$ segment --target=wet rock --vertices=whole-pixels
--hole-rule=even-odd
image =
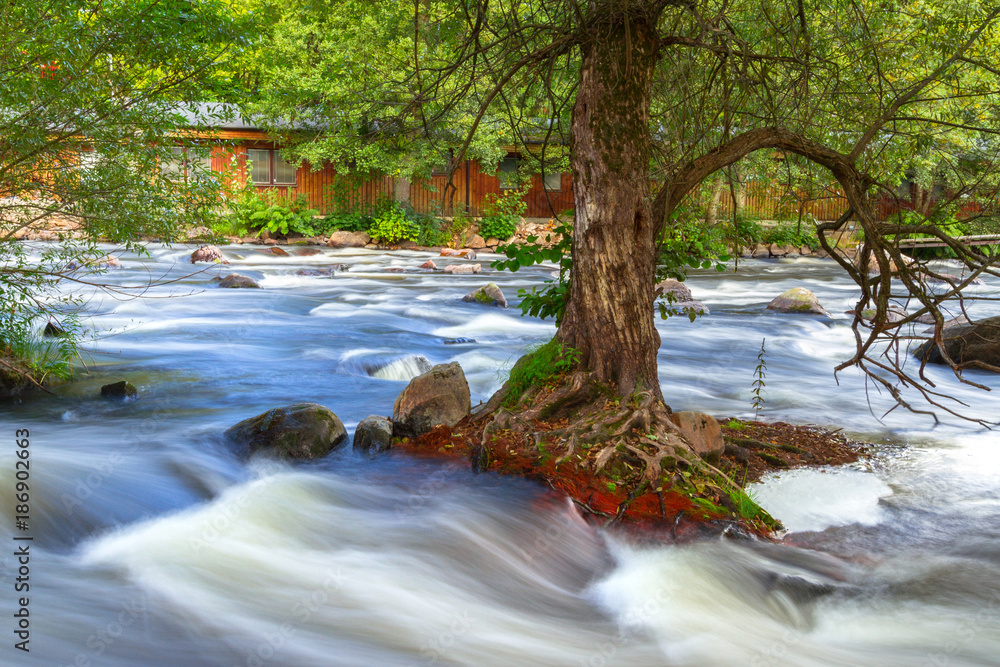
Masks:
[[[203,239],[210,239],[215,235],[212,230],[205,226],[197,226],[184,232],[184,235],[187,240],[192,241]]]
[[[403,240],[395,244],[395,248],[401,250],[416,250],[422,248],[415,241],[409,240]]]
[[[138,394],[137,388],[127,381],[121,381],[105,385],[101,387],[101,397],[106,399],[117,400],[136,398]]]
[[[229,264],[218,247],[214,245],[203,245],[191,253],[190,260],[191,263],[203,262]]]
[[[757,244],[759,245],[755,245],[751,253],[751,257],[757,259],[765,259],[770,257],[770,253],[768,247],[762,244]]]
[[[364,247],[371,243],[371,236],[365,232],[335,231],[328,237],[327,245],[331,247]]]
[[[768,251],[771,257],[775,257],[778,258],[783,257],[789,254],[788,250],[788,246],[781,245],[775,244],[770,244],[768,247]]]
[[[440,256],[445,257],[451,256],[456,257],[460,255],[460,251],[455,249],[447,248],[442,248],[440,251]]]
[[[36,386],[29,379],[33,374],[31,370],[18,360],[0,355],[0,360],[4,360],[4,364],[0,364],[0,399],[12,398],[33,390]]]
[[[878,274],[882,271],[878,262],[878,258],[875,252],[871,252],[867,267],[867,273],[872,274]],[[895,261],[886,255],[886,259],[888,264],[891,275],[898,273],[899,269]],[[903,264],[908,266],[914,262],[912,258],[902,255]],[[861,259],[860,254],[852,260],[860,269]],[[845,253],[845,256],[850,256]]]
[[[477,234],[473,234],[466,242],[466,247],[472,249],[481,249],[486,247],[487,243],[485,239],[481,236]]]
[[[354,451],[373,456],[389,450],[392,444],[392,434],[393,428],[391,420],[377,416],[369,416],[360,422],[356,429],[353,442]]]
[[[1000,367],[1000,315],[969,324],[952,326],[944,330],[942,335],[944,348],[954,362],[959,363],[979,362]],[[942,364],[946,363],[934,341],[928,341],[916,349],[915,354],[918,358],[926,358],[929,363]]]
[[[817,297],[810,290],[800,287],[795,287],[785,292],[771,301],[765,308],[782,313],[797,313],[806,314],[810,313],[829,316],[829,312],[819,304]]]
[[[501,242],[500,240],[494,237],[486,238],[485,244],[486,242],[486,247],[492,248],[496,248]]]
[[[695,300],[689,288],[680,281],[673,279],[667,279],[657,283],[654,294],[656,298],[663,298],[668,301],[668,308],[678,310],[686,314],[690,312],[701,315],[706,315],[710,312],[707,306],[700,302]],[[669,296],[673,297],[672,302]]]
[[[887,313],[887,320],[889,324],[899,322],[909,316],[909,314],[906,309],[894,304],[890,304]],[[876,309],[864,309],[861,313],[862,319],[869,322],[873,321],[877,312]],[[850,315],[855,315],[856,310],[849,310],[844,313]]]
[[[50,338],[63,336],[67,334],[66,330],[57,323],[49,321],[43,330],[43,337]]]
[[[314,256],[319,254],[322,252],[318,249],[314,248],[303,248],[296,250],[296,255],[305,257],[310,256]]]
[[[477,256],[475,250],[468,248],[459,249],[459,250],[447,248],[442,248],[440,252],[440,256],[444,256],[459,257],[472,260],[476,259]]]
[[[491,282],[486,285],[470,293],[463,297],[463,301],[468,302],[472,302],[504,308],[508,307],[507,301],[501,289],[495,283]]]
[[[412,379],[394,403],[393,416],[393,434],[404,437],[414,437],[422,434],[439,425],[454,426],[471,412],[471,400],[469,388],[461,366],[456,362],[435,366],[429,371]]]
[[[462,264],[460,265],[448,265],[443,269],[445,273],[460,275],[477,274],[481,273],[482,269],[480,264]]]
[[[671,413],[670,418],[697,454],[706,459],[716,459],[722,455],[726,446],[720,426],[715,418],[707,414],[689,411]]]
[[[383,272],[388,273],[404,273],[407,269],[400,267],[389,267],[384,269],[383,268]]]
[[[464,338],[445,339],[442,344],[449,345],[470,344],[478,342],[475,339],[462,337]]]
[[[260,253],[267,254],[279,257],[288,257],[289,253],[283,249],[278,247],[271,247],[260,250]]]
[[[427,260],[424,264],[420,265],[419,269],[432,270],[437,269],[437,267],[433,260]]]
[[[224,288],[260,288],[260,285],[256,281],[249,277],[237,273],[233,273],[223,277],[219,283],[219,287]]]
[[[334,269],[330,268],[325,269],[303,269],[296,272],[296,275],[310,277],[332,277],[334,274]]]
[[[935,284],[948,284],[953,286],[957,286],[966,280],[963,277],[950,274],[944,274],[940,273],[935,276],[930,275],[925,273],[921,275],[921,278],[928,283]],[[983,284],[983,281],[977,277],[970,282],[971,285],[979,285]]]
[[[347,441],[346,431],[340,419],[329,408],[313,403],[298,403],[286,407],[276,408],[238,423],[227,430],[224,435],[247,456],[264,449],[270,454],[281,458],[300,459],[314,459],[324,456]]]
[[[109,268],[115,268],[117,269],[123,267],[119,258],[113,255],[108,255],[98,260],[93,264]]]
[[[953,326],[968,324],[971,323],[965,315],[960,315],[956,317],[948,320],[943,323],[943,328],[946,329]],[[935,324],[934,316],[930,313],[926,313],[917,318],[916,322],[924,324]],[[933,326],[923,331],[925,333],[933,333],[935,329]]]
[[[808,256],[813,254],[813,250],[807,245],[802,245],[799,249],[799,254],[803,256]]]

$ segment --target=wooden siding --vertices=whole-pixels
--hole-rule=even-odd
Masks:
[[[746,215],[752,218],[769,220],[786,219],[797,219],[799,202],[784,190],[776,186],[757,183],[751,183],[744,187],[744,210]],[[849,208],[846,198],[840,190],[832,188],[822,197],[806,201],[802,211],[807,216],[812,216],[817,220],[836,220]],[[724,189],[720,203],[719,216],[733,216],[733,195],[728,189]]]

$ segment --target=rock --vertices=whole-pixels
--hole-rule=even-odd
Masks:
[[[783,257],[788,254],[786,246],[771,243],[768,247],[768,252],[770,256],[775,257]]]
[[[419,269],[433,270],[437,268],[433,260],[427,260],[424,264],[420,265]]]
[[[302,248],[297,250],[296,251],[296,255],[305,257],[308,256],[314,256],[321,253],[320,249],[312,248]]]
[[[49,338],[63,336],[67,334],[66,330],[58,324],[50,321],[48,322],[43,330],[43,337]]]
[[[467,248],[458,251],[458,256],[466,259],[473,260],[477,258],[477,254],[474,250]]]
[[[388,273],[404,273],[407,269],[400,267],[388,267],[383,270],[383,272]]]
[[[256,281],[249,277],[237,273],[233,273],[222,278],[219,284],[219,287],[224,288],[260,288],[260,285]]]
[[[899,322],[909,316],[909,314],[906,309],[894,304],[890,304],[887,313],[887,319],[889,324]],[[861,313],[862,320],[871,322],[875,317],[876,313],[876,309],[864,309]],[[844,314],[855,315],[856,310],[849,310]]]
[[[475,339],[463,337],[464,338],[445,339],[442,344],[449,345],[469,344],[478,342]]]
[[[412,379],[394,403],[393,416],[393,433],[405,437],[414,437],[422,434],[439,425],[454,426],[471,412],[471,400],[469,387],[461,367],[456,361],[435,366],[429,371]]]
[[[372,456],[390,450],[392,443],[392,436],[393,426],[391,420],[377,416],[369,416],[360,422],[356,429],[353,442],[353,450]]]
[[[463,301],[468,302],[472,302],[504,308],[508,307],[507,301],[501,289],[495,283],[491,282],[486,285],[470,293],[463,297]]]
[[[459,250],[448,248],[442,248],[440,251],[440,256],[445,257],[452,256],[450,257],[455,257],[459,256],[460,252]]]
[[[101,387],[101,398],[114,400],[136,398],[138,394],[136,387],[127,381],[121,381],[105,385]]]
[[[876,254],[872,252],[868,263],[867,272],[870,274],[879,274],[881,270],[879,266]],[[891,274],[898,273],[899,269],[894,260],[887,257]],[[911,265],[914,261],[912,258],[902,255],[904,265]],[[852,259],[856,265],[860,267],[860,254]],[[851,257],[848,253],[844,252],[846,257]]]
[[[678,427],[682,435],[690,444],[693,450],[700,456],[707,459],[718,458],[725,449],[725,442],[720,426],[715,418],[706,414],[690,411],[674,412],[670,416],[671,421]]]
[[[466,247],[470,249],[481,249],[486,247],[487,243],[485,239],[481,236],[477,234],[473,234],[471,238],[466,241]]]
[[[281,257],[288,257],[289,253],[283,249],[278,247],[270,247],[261,250],[260,253]]]
[[[314,459],[324,456],[347,440],[347,433],[341,421],[329,408],[313,403],[298,403],[286,407],[276,408],[238,423],[225,432],[225,437],[239,447],[246,456],[263,449],[278,457],[296,459]]]
[[[928,283],[943,284],[948,284],[956,287],[967,279],[951,274],[938,274],[934,276],[924,273],[920,277]],[[982,285],[983,281],[978,277],[971,280],[970,284],[975,285]]]
[[[371,243],[371,236],[365,232],[335,231],[330,236],[326,244],[331,247],[364,247]]]
[[[785,292],[771,301],[765,308],[782,313],[810,313],[829,316],[829,312],[819,304],[817,297],[810,290],[800,287],[795,287]]]
[[[994,316],[973,323],[949,327],[942,333],[944,348],[955,363],[980,362],[1000,367],[1000,316]],[[929,363],[946,364],[933,339],[918,347],[914,354],[921,359],[925,357]]]
[[[402,240],[395,245],[396,248],[402,250],[415,250],[421,248],[416,242],[409,240]]]
[[[210,239],[214,236],[214,232],[206,226],[198,226],[186,231],[183,235],[190,241],[198,239]]]
[[[770,253],[768,247],[762,244],[754,245],[753,251],[752,249],[751,257],[757,259],[761,259],[770,257]]]
[[[122,266],[120,259],[118,257],[111,255],[106,256],[93,263],[98,266],[104,266],[110,268],[121,268]]]
[[[800,255],[804,256],[808,256],[813,254],[813,250],[807,245],[802,245],[799,249]]]
[[[779,247],[779,250],[784,253],[784,256],[796,256],[800,254],[799,248],[792,245],[786,244]]]
[[[943,329],[948,329],[948,328],[960,325],[970,324],[970,322],[966,316],[960,314],[960,316],[947,320],[943,324]],[[930,313],[926,313],[915,320],[918,322],[925,324],[935,324],[933,317]],[[931,326],[922,332],[926,334],[931,334],[935,332],[935,327]]]
[[[229,264],[218,247],[214,245],[204,245],[195,250],[191,255],[190,260],[191,263],[204,262]]]
[[[30,378],[36,374],[22,362],[16,359],[0,355],[0,360],[4,360],[4,364],[0,364],[0,399],[13,398],[37,388]],[[41,377],[36,380],[44,381]]]
[[[449,265],[444,268],[444,272],[458,275],[467,274],[480,274],[482,269],[480,264],[462,264],[460,265]]]
[[[303,269],[296,272],[296,275],[312,277],[331,277],[334,275],[334,271],[331,267],[327,269]]]
[[[672,294],[676,302],[680,302],[693,301],[694,299],[690,289],[682,282],[675,279],[666,279],[656,284],[654,293],[656,298]]]
[[[494,248],[499,245],[500,245],[501,241],[495,237],[491,237],[486,239],[485,243],[487,247]]]

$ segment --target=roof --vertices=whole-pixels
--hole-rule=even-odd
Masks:
[[[237,105],[233,104],[213,102],[188,102],[176,104],[174,111],[184,118],[186,127],[202,127],[206,126],[218,129],[241,130],[263,130],[262,123],[254,121],[243,114]]]

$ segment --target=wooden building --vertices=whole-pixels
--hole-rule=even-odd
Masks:
[[[212,115],[219,116],[223,105],[199,104],[181,111],[190,121],[189,129],[197,127],[198,136],[208,143],[203,154],[188,156],[189,149],[176,148],[180,165],[196,159],[232,182],[243,183],[249,176],[258,192],[279,191],[290,197],[306,195],[311,207],[327,214],[334,206],[334,184],[339,175],[332,165],[290,164],[282,158],[279,144],[275,143],[265,130],[248,119],[228,114],[229,119],[212,122],[206,126],[203,119]],[[511,149],[495,173],[485,172],[477,161],[467,160],[454,174],[454,210],[463,210],[473,216],[481,216],[485,196],[516,188],[510,175],[517,172],[519,154]],[[552,217],[573,208],[572,178],[569,173],[533,175],[523,196],[526,206],[525,217]],[[408,201],[414,210],[423,213],[440,213],[447,180],[446,174],[436,172],[428,179],[410,183]],[[364,179],[354,178],[349,199],[350,208],[358,208],[382,199],[394,197],[396,183],[393,176],[375,175]]]

